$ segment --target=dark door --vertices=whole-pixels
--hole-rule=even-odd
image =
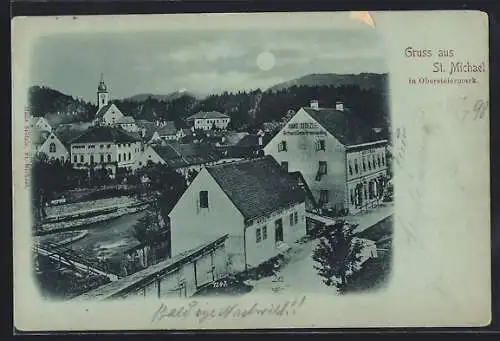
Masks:
[[[276,220],[275,223],[275,243],[283,241],[283,222],[281,217],[280,219]]]

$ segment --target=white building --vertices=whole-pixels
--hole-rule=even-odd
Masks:
[[[192,122],[195,129],[206,130],[210,130],[214,128],[217,129],[227,129],[230,122],[230,118],[228,115],[215,111],[211,111],[209,112],[199,112],[194,115],[190,116],[187,120],[188,122]]]
[[[62,163],[68,161],[70,156],[69,147],[65,141],[53,132],[51,132],[47,139],[43,143],[39,148],[38,152],[46,155],[49,160],[58,160]]]
[[[94,168],[103,167],[111,171],[111,176],[115,176],[117,168],[125,168],[128,170],[135,170],[138,166],[138,161],[141,157],[143,152],[143,148],[141,140],[136,136],[119,128],[104,126],[98,126],[90,128],[71,142],[71,161],[74,168],[90,168],[92,165]]]
[[[347,209],[351,212],[356,212],[363,208],[376,203],[380,200],[387,176],[386,154],[387,140],[382,139],[369,127],[350,111],[344,108],[343,103],[338,102],[335,108],[319,108],[317,101],[312,101],[311,106],[301,108],[271,140],[264,148],[265,155],[271,155],[286,169],[290,172],[300,171],[315,197],[317,203],[323,208],[328,208],[338,210]]]
[[[29,119],[29,123],[28,123],[30,130],[37,129],[41,131],[51,132],[53,128],[49,122],[45,117],[30,117]]]
[[[133,117],[124,115],[115,104],[109,102],[109,93],[106,85],[103,80],[101,75],[101,80],[98,86],[97,93],[98,109],[95,116],[93,123],[97,125],[120,127],[127,131],[132,132],[136,132],[139,130],[137,126]]]
[[[268,156],[262,158],[232,162],[203,168],[170,212],[172,257],[214,238],[228,234],[225,246],[229,269],[233,272],[243,271],[256,266],[278,255],[284,243],[290,245],[306,234],[304,192],[290,175],[283,171],[272,157]]]

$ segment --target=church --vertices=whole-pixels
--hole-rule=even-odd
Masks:
[[[97,126],[109,126],[119,128],[119,127],[129,132],[138,132],[139,128],[136,124],[135,119],[131,116],[127,116],[122,113],[117,106],[109,101],[109,94],[107,86],[104,82],[103,75],[101,75],[101,80],[98,86],[97,91],[97,101],[98,107],[93,124]]]

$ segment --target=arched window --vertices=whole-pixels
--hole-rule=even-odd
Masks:
[[[123,161],[126,161],[126,153],[123,153]]]
[[[49,148],[49,152],[54,153],[56,152],[56,147],[55,143],[50,143]]]
[[[131,154],[129,151],[128,156],[128,160],[131,160]]]

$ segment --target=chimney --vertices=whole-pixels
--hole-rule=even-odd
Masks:
[[[311,100],[310,103],[310,107],[314,109],[319,109],[319,104],[317,100]]]
[[[336,102],[336,106],[335,109],[339,111],[344,111],[344,106],[343,102],[339,100],[339,101]]]

